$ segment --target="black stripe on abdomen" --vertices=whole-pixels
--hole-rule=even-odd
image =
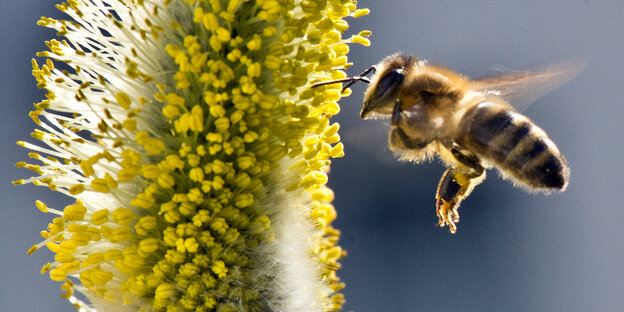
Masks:
[[[541,138],[535,140],[531,140],[522,144],[519,148],[520,150],[512,154],[506,161],[507,165],[512,167],[521,168],[525,165],[531,161],[536,158],[548,149],[548,147]]]
[[[511,151],[516,148],[521,141],[529,135],[532,125],[528,122],[522,121],[518,123],[513,123],[502,131],[490,147],[490,156],[495,160],[502,163],[506,161]]]
[[[470,125],[468,131],[471,140],[476,146],[481,154],[485,155],[493,161],[497,163],[503,163],[511,152],[531,131],[532,124],[520,115],[514,112],[488,102],[485,102],[478,105],[469,112],[467,116],[470,118]]]
[[[478,144],[485,147],[489,146],[491,141],[493,140],[512,124],[513,117],[509,112],[502,110],[492,112],[491,110],[486,107],[481,107],[480,104],[472,115],[472,126],[469,131],[473,139],[476,140]]]

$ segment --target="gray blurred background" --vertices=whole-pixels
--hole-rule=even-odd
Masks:
[[[329,185],[336,193],[335,205],[339,215],[335,224],[342,232],[341,245],[349,252],[338,275],[347,283],[345,311],[622,311],[624,304],[624,221],[623,199],[624,111],[624,2],[620,1],[447,1],[387,1],[359,0],[359,6],[373,10],[369,16],[349,21],[354,32],[364,29],[372,30],[372,47],[352,46],[351,61],[355,63],[348,73],[354,75],[395,51],[409,52],[474,77],[492,73],[492,68],[524,69],[579,56],[589,61],[585,71],[577,78],[534,103],[524,112],[553,137],[572,169],[571,182],[566,193],[549,195],[529,194],[501,179],[491,170],[487,178],[462,205],[458,234],[452,235],[436,226],[434,192],[444,168],[437,162],[416,165],[396,162],[386,146],[384,122],[362,121],[358,117],[365,85],[353,86],[353,95],[342,101],[342,112],[337,116],[347,155],[333,162]],[[38,232],[49,223],[49,216],[35,211],[34,200],[41,198],[51,205],[66,203],[62,197],[44,189],[30,186],[12,187],[9,181],[28,176],[28,171],[15,169],[12,164],[25,159],[27,151],[16,146],[14,141],[28,138],[34,125],[27,116],[32,104],[44,97],[30,74],[30,59],[54,33],[34,25],[40,15],[58,15],[48,0],[4,1],[0,15],[1,93],[3,100],[0,111],[4,153],[2,157],[2,211],[0,239],[1,255],[0,311],[72,311],[69,303],[59,297],[58,284],[39,274],[40,267],[52,257],[45,249],[26,257],[26,250],[39,239]]]

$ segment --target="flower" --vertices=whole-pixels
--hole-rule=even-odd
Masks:
[[[43,17],[38,24],[57,30],[62,39],[45,42],[50,50],[37,54],[47,60],[41,66],[33,59],[33,72],[39,87],[47,90],[46,99],[37,104],[30,115],[40,128],[31,135],[41,143],[19,142],[39,164],[17,163],[38,175],[14,182],[46,186],[71,197],[73,202],[59,210],[37,200],[36,207],[56,216],[42,235],[44,240],[30,248],[29,254],[44,246],[55,253],[54,260],[43,267],[53,280],[62,282],[63,295],[79,309],[105,311],[337,311],[344,301],[336,271],[345,252],[337,245],[339,232],[330,225],[337,215],[332,205],[333,193],[325,186],[330,159],[344,155],[337,124],[329,121],[340,110],[336,102],[343,96],[336,85],[310,89],[311,82],[344,77],[350,43],[368,44],[367,31],[343,40],[342,33],[349,27],[343,18],[364,16],[369,10],[357,10],[354,0],[197,0],[175,1],[70,0],[56,7],[72,18],[66,21]]]

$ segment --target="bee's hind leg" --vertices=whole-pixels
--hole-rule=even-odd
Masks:
[[[455,233],[457,229],[456,224],[459,220],[458,209],[462,200],[468,196],[474,187],[482,182],[485,178],[485,171],[476,156],[461,152],[458,147],[454,144],[451,150],[454,157],[458,162],[459,166],[447,169],[444,173],[441,179],[437,190],[436,197],[437,201],[436,206],[437,215],[439,219],[438,225],[441,227],[448,225],[451,233]]]

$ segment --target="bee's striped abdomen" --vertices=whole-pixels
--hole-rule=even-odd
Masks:
[[[526,117],[503,106],[488,102],[483,102],[470,109],[464,117],[460,128],[462,144],[470,145],[472,151],[496,166],[504,172],[519,181],[531,187],[536,188],[565,189],[569,173],[563,157],[557,148],[544,131],[535,125]]]

